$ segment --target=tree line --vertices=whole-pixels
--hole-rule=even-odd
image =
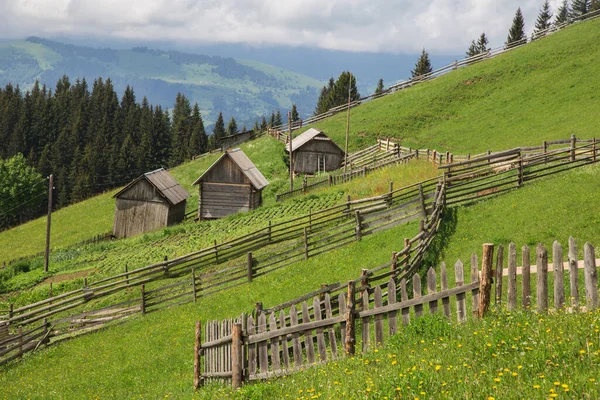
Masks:
[[[77,80],[73,83],[64,75],[53,90],[36,82],[30,90],[24,91],[10,83],[0,90],[0,157],[0,229],[5,228],[43,214],[46,210],[45,200],[39,195],[47,190],[39,183],[52,173],[55,181],[54,204],[59,208],[126,183],[145,172],[162,167],[170,168],[218,146],[222,137],[237,133],[239,129],[234,117],[225,127],[224,116],[220,112],[211,135],[207,134],[198,104],[191,105],[190,101],[181,93],[177,95],[172,111],[153,105],[145,97],[138,103],[133,88],[128,86],[119,100],[111,79],[97,78],[89,89],[86,79]],[[256,119],[255,128],[281,123],[281,114],[273,112],[269,122],[262,116],[262,124]]]

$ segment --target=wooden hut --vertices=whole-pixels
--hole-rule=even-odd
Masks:
[[[331,171],[339,169],[346,153],[332,140],[321,131],[313,128],[312,128],[292,140],[293,166],[294,173],[314,174],[320,172]],[[289,145],[285,147],[289,153]]]
[[[199,197],[198,218],[207,219],[221,218],[231,214],[257,209],[262,204],[262,190],[268,183],[264,176],[243,152],[240,148],[226,151],[207,171],[195,181],[194,185],[199,185]]]
[[[186,199],[191,195],[163,168],[143,174],[113,196],[116,200],[116,207],[114,217],[113,235],[118,238],[128,237],[142,233],[151,231],[175,224],[183,220],[186,208]]]

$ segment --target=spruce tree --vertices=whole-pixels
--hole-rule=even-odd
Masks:
[[[478,47],[477,49],[477,44],[474,39],[472,41],[466,53],[466,57],[469,58],[479,54]]]
[[[260,128],[261,132],[265,132],[268,128],[268,124],[265,117],[263,115],[261,122]]]
[[[433,71],[431,63],[429,57],[428,53],[423,49],[421,54],[416,63],[414,70],[410,71],[413,78],[427,74]]]
[[[525,42],[526,38],[525,29],[524,19],[520,7],[516,11],[513,21],[511,28],[510,28],[506,43],[507,46],[515,45],[517,43],[521,44]]]
[[[280,126],[283,124],[282,117],[280,110],[278,109],[275,115],[274,124],[274,126]]]
[[[591,1],[589,0],[574,0],[572,1],[571,10],[571,14],[573,18],[581,17],[582,16],[586,14],[590,11]]]
[[[192,115],[192,131],[190,139],[188,158],[191,158],[196,155],[202,154],[206,152],[208,143],[208,139],[205,130],[203,121],[198,104],[196,103],[193,108]]]
[[[485,53],[490,50],[488,47],[489,42],[487,36],[483,33],[482,33],[479,38],[477,42],[477,48],[480,54],[481,53]]]
[[[189,101],[183,94],[178,93],[173,111],[173,119],[172,124],[173,134],[172,165],[176,165],[182,162],[186,159],[188,150],[185,148],[189,145],[191,130],[191,115],[192,109]]]
[[[379,79],[377,86],[374,93],[377,94],[378,94],[382,93],[384,88],[383,79]]]
[[[558,8],[554,23],[557,24],[561,24],[567,22],[569,17],[570,13],[569,5],[567,0],[563,0],[563,2],[559,8]]]
[[[296,104],[294,103],[292,106],[291,112],[291,116],[292,122],[295,122],[299,120],[300,119]]]
[[[227,134],[228,136],[235,135],[238,131],[237,123],[236,122],[234,117],[232,117],[228,124],[227,129]]]
[[[214,149],[220,145],[220,141],[225,135],[226,137],[226,131],[223,117],[222,112],[220,112],[216,122],[215,123],[213,130],[213,134],[211,138],[212,140],[211,144],[211,149]]]
[[[551,10],[550,5],[548,0],[546,0],[539,14],[535,24],[534,37],[538,33],[547,29],[551,26],[551,20],[553,16]]]
[[[274,127],[275,125],[275,112],[272,112],[272,113],[269,120],[269,127]]]

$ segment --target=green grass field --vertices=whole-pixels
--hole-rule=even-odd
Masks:
[[[590,78],[600,74],[600,65],[597,61],[600,57],[600,19],[571,26],[558,33],[498,57],[454,72],[434,80],[367,103],[351,110],[351,133],[350,150],[367,147],[377,135],[399,138],[405,146],[433,148],[463,154],[505,149],[519,146],[540,145],[543,140],[567,138],[573,133],[582,138],[598,136],[596,125],[597,111],[600,106],[600,80]],[[344,143],[347,113],[340,113],[315,125],[339,143]]]

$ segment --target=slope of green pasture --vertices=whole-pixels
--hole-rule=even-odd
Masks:
[[[596,122],[600,101],[600,80],[595,79],[600,73],[600,19],[577,24],[533,43],[500,56],[450,73],[434,80],[364,104],[351,110],[351,150],[365,147],[378,135],[399,138],[406,146],[435,148],[461,154],[482,152],[489,149],[500,150],[518,146],[541,145],[542,141],[567,138],[573,133],[582,138],[597,136]],[[338,143],[345,143],[346,113],[340,113],[314,125],[327,133]]]
[[[530,245],[532,260],[535,260],[535,246],[539,243],[543,243],[549,251],[549,258],[552,259],[551,244],[557,239],[563,246],[564,258],[567,253],[569,235],[577,240],[580,257],[582,257],[584,243],[589,242],[594,246],[600,245],[600,214],[598,206],[600,195],[600,165],[592,165],[579,168],[526,184],[522,188],[481,201],[471,206],[453,207],[448,210],[445,217],[444,241],[446,247],[439,253],[439,258],[452,266],[459,257],[466,263],[471,253],[476,252],[480,258],[483,243],[503,244],[506,253],[509,243],[513,240],[519,251],[524,244]]]
[[[371,268],[389,261],[391,252],[400,249],[403,237],[413,237],[418,231],[418,224],[412,223],[365,237],[361,241],[294,264],[256,279],[252,282],[199,300],[196,304],[186,305],[152,313],[102,331],[61,343],[25,357],[23,361],[0,368],[1,398],[44,398],[53,397],[65,399],[97,398],[189,398],[193,396],[192,386],[194,326],[196,320],[226,318],[251,311],[255,302],[262,301],[265,307],[270,307],[317,289],[322,284],[345,281],[358,277],[362,268]],[[45,372],[40,380],[40,370]]]

